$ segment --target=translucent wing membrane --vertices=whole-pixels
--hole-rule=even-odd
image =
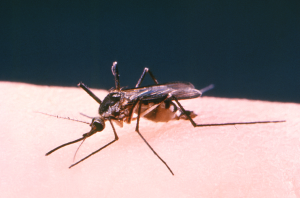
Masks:
[[[125,97],[127,97],[131,100],[137,100],[135,99],[140,98],[144,101],[150,101],[148,102],[156,101],[156,102],[161,100],[165,98],[169,94],[171,94],[177,98],[181,100],[182,99],[189,99],[193,98],[200,97],[202,93],[198,90],[194,88],[194,87],[191,83],[179,82],[174,82],[172,83],[160,84],[156,85],[143,87],[133,89],[129,89],[121,90],[125,93]]]

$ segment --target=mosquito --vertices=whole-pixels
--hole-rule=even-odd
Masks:
[[[70,168],[82,162],[93,155],[117,141],[119,138],[117,134],[113,122],[122,127],[124,123],[130,124],[132,120],[136,120],[136,126],[135,130],[142,139],[151,150],[168,169],[173,176],[174,174],[169,166],[160,156],[147,141],[140,132],[139,128],[141,117],[156,122],[166,122],[170,120],[175,120],[182,119],[189,120],[194,127],[216,126],[229,125],[251,124],[272,123],[285,122],[285,120],[275,121],[236,122],[228,123],[202,124],[196,124],[192,118],[198,116],[192,111],[186,111],[178,100],[198,98],[205,92],[213,88],[212,84],[198,91],[191,83],[181,82],[175,82],[160,84],[149,69],[145,67],[143,72],[134,89],[124,89],[120,87],[119,74],[117,64],[117,62],[114,62],[111,68],[115,81],[115,88],[111,88],[107,96],[101,101],[87,86],[80,82],[78,85],[80,87],[85,91],[100,105],[98,110],[99,116],[95,117],[88,117],[92,119],[90,125],[92,129],[88,132],[83,134],[81,138],[75,140],[61,145],[46,153],[46,156],[61,148],[71,144],[79,142],[83,143],[85,139],[105,129],[105,123],[108,121],[113,129],[114,139],[110,142],[70,166]],[[156,85],[149,86],[140,86],[147,72],[151,77]],[[75,121],[84,122],[81,121],[64,117],[54,116]],[[52,116],[54,115],[46,114]]]

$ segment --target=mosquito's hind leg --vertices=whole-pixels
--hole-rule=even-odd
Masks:
[[[172,96],[172,100],[173,98],[182,111],[190,121],[193,126],[196,127],[213,126],[218,126],[231,125],[235,125],[252,124],[257,124],[270,123],[274,123],[285,122],[285,120],[275,121],[262,121],[246,122],[239,122],[225,123],[221,123],[205,124],[196,124],[192,118],[191,117],[189,111],[186,111],[175,96]]]
[[[152,73],[149,68],[145,67],[143,72],[135,87],[135,88],[139,87],[143,80],[147,72],[148,74],[149,72],[149,74],[155,83],[156,84],[160,84],[158,82]]]

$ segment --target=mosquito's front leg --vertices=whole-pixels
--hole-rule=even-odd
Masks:
[[[149,72],[149,74],[155,83],[156,84],[160,84],[158,82],[152,73],[149,68],[145,67],[143,72],[135,87],[135,88],[139,87],[143,80],[147,72],[148,74]]]
[[[109,121],[112,127],[114,133],[115,139],[99,149],[95,151],[89,155],[85,157],[79,161],[71,165],[69,168],[71,168],[76,165],[80,163],[93,155],[105,148],[113,143],[119,139],[115,129],[112,122],[110,118],[109,117]]]
[[[173,171],[171,169],[167,164],[155,151],[146,140],[139,131],[139,124],[141,112],[142,101],[140,99],[139,102],[138,113],[137,120],[136,131],[143,140],[147,145],[160,160],[164,163],[171,173],[173,175],[174,175]]]
[[[83,89],[97,102],[101,105],[102,101],[89,89],[86,85],[81,82],[76,86],[78,86],[82,88]]]

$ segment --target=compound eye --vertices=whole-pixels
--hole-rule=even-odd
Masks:
[[[94,130],[98,132],[101,131],[105,128],[105,124],[104,120],[99,118],[95,118],[92,123],[92,125],[91,125]]]

